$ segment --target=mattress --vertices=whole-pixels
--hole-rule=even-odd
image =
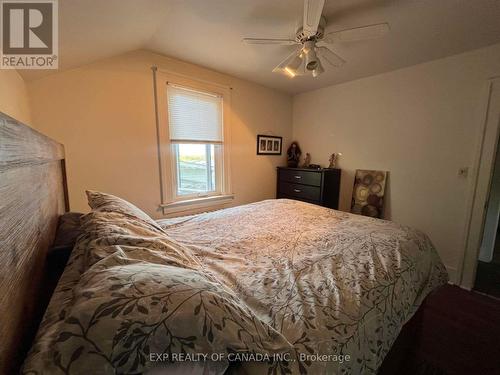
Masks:
[[[158,221],[166,235],[116,217],[107,217],[87,224],[88,238],[79,240],[49,305],[35,342],[23,368],[23,373],[160,373],[176,371],[194,373],[222,373],[228,369],[235,372],[260,373],[264,372],[319,374],[375,374],[400,331],[430,292],[447,281],[446,271],[429,238],[422,232],[393,222],[359,216],[292,200],[281,199],[265,201],[193,216]],[[150,327],[156,326],[168,316],[170,320],[151,334]]]

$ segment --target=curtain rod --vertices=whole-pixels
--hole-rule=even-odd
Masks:
[[[152,65],[154,66],[151,66],[151,69],[156,72],[157,71],[165,73],[170,74],[189,79],[195,81],[212,85],[231,90],[233,90],[233,87],[226,85],[206,80],[198,78],[194,78],[191,76],[176,72],[166,69],[159,69],[156,65]]]

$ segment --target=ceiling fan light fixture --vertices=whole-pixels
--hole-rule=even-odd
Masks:
[[[318,58],[316,54],[315,47],[315,42],[313,41],[306,41],[304,44],[304,48],[303,50],[305,54],[305,67],[308,71],[312,71],[317,68],[318,64]]]
[[[293,70],[297,70],[300,66],[302,63],[302,54],[297,54],[294,59],[287,65],[287,67]]]
[[[308,59],[311,61],[306,62],[306,69],[310,71],[314,71],[317,67],[318,65],[318,61],[314,59]]]
[[[291,54],[276,67],[273,70],[273,72],[277,72],[285,75],[290,78],[294,78],[297,75],[301,74],[301,68],[303,65],[303,54],[301,50],[296,50]]]
[[[324,69],[321,63],[322,62],[318,60],[318,63],[316,67],[312,72],[313,77],[315,78],[322,74],[324,71]]]
[[[302,53],[300,53],[295,56],[283,69],[287,75],[293,78],[294,77],[298,74],[298,70],[300,66],[301,66],[303,61],[302,58]]]
[[[297,75],[296,72],[288,67],[286,67],[282,70],[291,78],[293,78]]]

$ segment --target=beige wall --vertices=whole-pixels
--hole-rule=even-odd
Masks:
[[[459,167],[473,167],[482,118],[485,81],[500,72],[500,44],[490,47],[383,74],[297,95],[293,102],[293,138],[299,141],[303,151],[312,153],[312,162],[326,164],[331,152],[343,152],[340,163],[342,169],[341,210],[349,210],[355,169],[377,169],[390,171],[386,218],[421,229],[430,236],[453,277],[460,264],[464,249],[464,237],[467,213],[467,201],[471,196],[473,171],[469,171],[469,178],[458,177]]]
[[[160,217],[158,206],[160,200],[152,90],[151,65],[196,78],[232,86],[232,171],[235,205],[275,197],[275,167],[284,163],[284,157],[255,156],[256,134],[284,135],[284,147],[291,141],[293,115],[293,137],[299,141],[304,152],[312,152],[312,162],[326,165],[331,152],[343,152],[339,165],[343,170],[340,209],[349,210],[354,171],[358,168],[389,170],[390,174],[387,194],[386,217],[398,222],[416,227],[429,234],[454,279],[463,254],[467,208],[466,201],[471,198],[474,170],[469,170],[469,178],[458,177],[458,168],[473,166],[482,115],[485,80],[500,73],[500,44],[494,46],[439,60],[298,95],[292,99],[288,96],[267,88],[187,63],[143,51],[134,52],[69,71],[57,73],[28,84],[33,122],[37,129],[66,145],[71,209],[81,211],[87,210],[84,189],[96,189],[120,195],[141,207],[155,217]]]
[[[271,134],[283,136],[285,145],[289,140],[291,133],[292,100],[290,96],[241,80],[190,64],[144,51],[137,51],[68,71],[54,74],[29,83],[29,91],[32,103],[33,122],[38,130],[64,144],[66,149],[70,202],[72,210],[87,211],[84,189],[95,189],[119,195],[136,204],[154,217],[161,217],[158,208],[160,197],[152,82],[150,66],[154,64],[174,72],[232,87],[231,162],[233,189],[235,199],[232,206],[275,197],[275,167],[284,163],[284,156],[256,156],[256,134]]]
[[[26,85],[22,78],[16,70],[6,70],[0,69],[0,111],[28,125],[31,123],[31,117],[28,96]]]

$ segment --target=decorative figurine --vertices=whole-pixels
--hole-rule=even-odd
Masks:
[[[336,168],[336,165],[339,157],[342,156],[342,153],[332,153],[329,160],[330,163],[328,168],[332,169]]]
[[[287,163],[288,167],[292,167],[295,168],[298,166],[301,154],[302,153],[299,146],[297,142],[292,142],[287,151]]]
[[[305,159],[303,164],[302,167],[303,168],[308,168],[310,165],[311,161],[311,157],[310,153],[306,153]]]

